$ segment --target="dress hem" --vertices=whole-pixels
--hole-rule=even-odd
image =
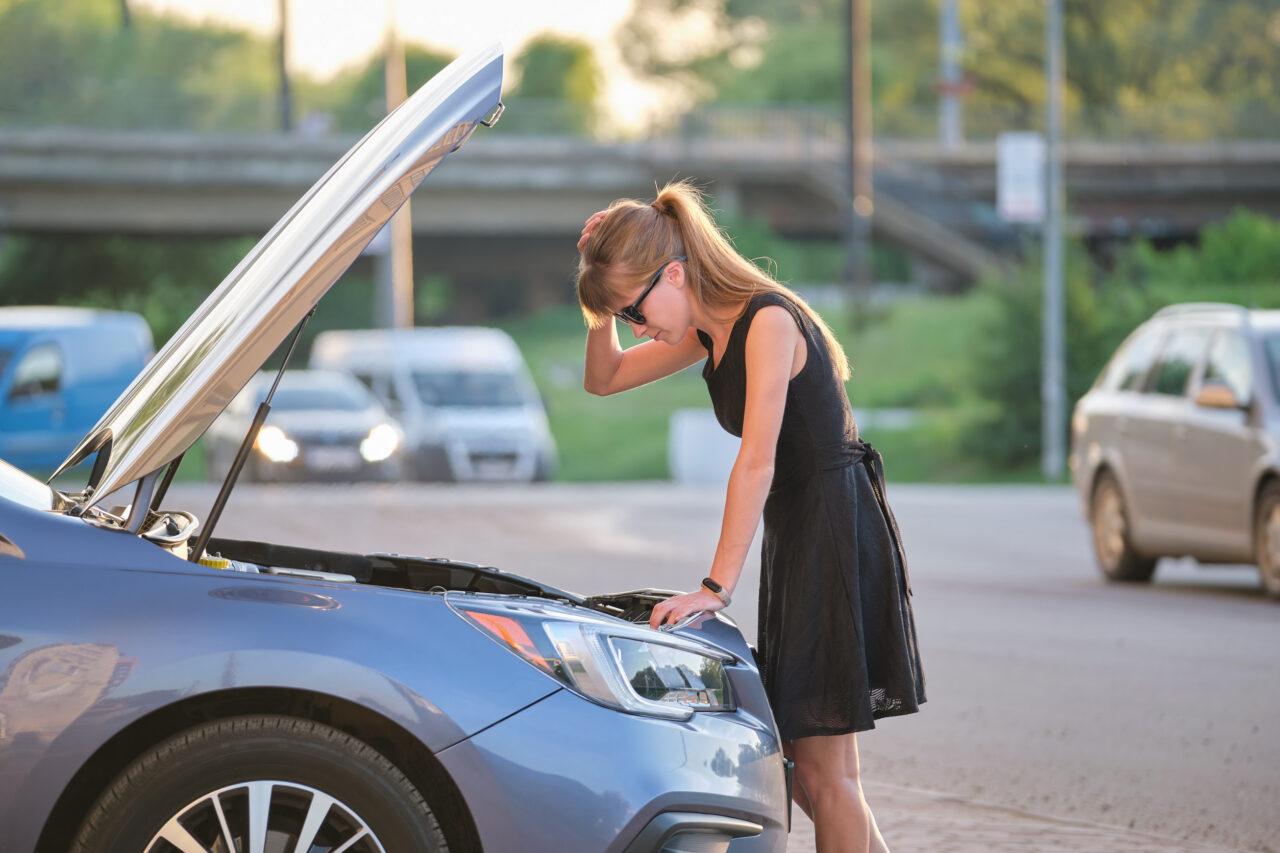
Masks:
[[[789,741],[812,736],[835,736],[872,730],[876,728],[875,721],[886,717],[903,716],[920,712],[919,705],[925,704],[927,700],[921,699],[914,708],[893,710],[877,713],[869,726],[863,727],[851,726],[807,728],[800,734],[788,736],[780,731],[781,740]]]

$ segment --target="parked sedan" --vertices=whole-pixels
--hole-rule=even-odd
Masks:
[[[285,370],[272,401],[272,412],[263,425],[240,477],[260,481],[301,480],[396,480],[401,479],[403,434],[386,410],[367,388],[347,372],[321,370]],[[258,408],[275,381],[275,374],[264,370],[255,377],[210,427],[205,439],[208,474],[217,481],[224,479]]]
[[[1091,527],[1095,552],[1103,574],[1114,581],[1150,581],[1161,556],[1191,556],[1204,563],[1256,563],[1265,592],[1280,599],[1280,311],[1251,311],[1235,305],[1193,304],[1167,307],[1137,329],[1118,350],[1074,411],[1071,469]]]
[[[58,491],[0,462],[0,838],[6,853],[53,851],[418,853],[422,851],[783,851],[789,822],[789,773],[752,650],[730,617],[716,611],[669,630],[650,630],[647,616],[670,591],[641,590],[586,597],[499,569],[445,558],[338,552],[276,542],[272,528],[243,541],[214,535],[226,488],[201,524],[190,508],[166,502],[167,484],[185,452],[293,329],[289,352],[315,304],[432,168],[499,115],[503,51],[497,45],[456,59],[356,144],[261,241],[158,353],[54,474],[72,474],[92,462],[84,489]]]

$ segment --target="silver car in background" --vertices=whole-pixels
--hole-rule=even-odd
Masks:
[[[500,480],[505,481],[542,481],[552,478],[557,464],[557,449],[549,427],[544,405],[516,342],[503,330],[483,327],[422,327],[392,330],[332,330],[317,335],[309,360],[312,367],[350,371],[379,396],[404,429],[417,479],[452,481]]]
[[[377,398],[351,375],[340,371],[308,370],[285,370],[272,401],[272,410],[260,432],[239,478],[252,481],[374,480],[393,481],[401,479],[403,434]],[[274,372],[259,372],[210,427],[205,437],[206,466],[209,476],[219,481],[224,479],[260,402],[265,398],[275,378]]]
[[[1161,556],[1190,556],[1204,563],[1257,563],[1265,592],[1280,598],[1280,311],[1259,311],[1228,304],[1185,304],[1163,309],[1129,336],[1075,408],[1072,424],[1071,471],[1091,526],[1094,549],[1101,571],[1109,580],[1149,582]]]

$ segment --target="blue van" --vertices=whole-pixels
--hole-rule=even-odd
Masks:
[[[27,471],[53,471],[129,384],[155,351],[151,332],[143,317],[134,313],[62,307],[26,306],[0,309],[0,458]]]

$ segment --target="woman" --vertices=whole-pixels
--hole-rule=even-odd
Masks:
[[[925,699],[905,558],[895,520],[884,501],[880,455],[860,440],[843,384],[850,374],[845,354],[822,319],[798,296],[739,255],[717,227],[695,186],[683,181],[665,186],[651,205],[623,198],[588,219],[581,234],[577,293],[588,328],[584,388],[594,394],[609,395],[640,386],[706,359],[702,372],[720,425],[742,440],[729,480],[720,538],[708,577],[698,590],[670,598],[653,609],[650,627],[676,622],[692,612],[721,610],[730,600],[762,513],[764,522],[757,645],[761,674],[783,741],[784,754],[795,762],[795,801],[815,823],[819,851],[887,851],[860,786],[856,732],[873,728],[875,718],[916,712]],[[627,321],[636,337],[652,340],[622,351],[612,318]]]

